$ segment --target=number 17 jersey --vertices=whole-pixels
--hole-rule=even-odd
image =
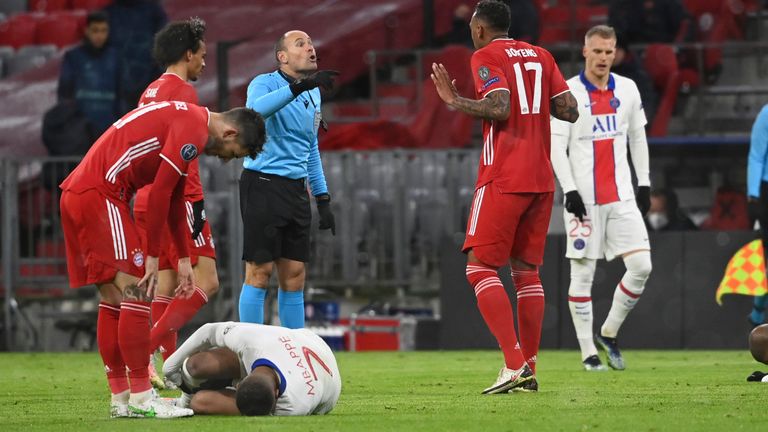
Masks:
[[[550,99],[570,90],[567,85],[551,54],[543,48],[512,39],[495,39],[472,55],[471,66],[477,98],[481,99],[494,92],[506,92],[510,98],[510,117],[505,120],[483,120],[483,148],[480,159],[476,189],[492,181],[502,193],[537,193],[554,191],[554,179],[550,158]]]

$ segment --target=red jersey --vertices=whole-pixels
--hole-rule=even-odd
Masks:
[[[152,102],[169,101],[180,101],[192,104],[199,105],[197,94],[193,86],[174,73],[164,73],[156,80],[150,84],[144,92],[139,102],[140,107]],[[185,189],[184,194],[187,201],[194,202],[203,199],[203,191],[199,171],[199,163],[196,158],[189,166],[188,175],[185,181]],[[148,199],[150,186],[148,186],[137,192],[133,207],[134,211],[146,212],[148,208]]]
[[[77,167],[61,184],[61,189],[78,193],[95,188],[110,197],[128,202],[140,187],[153,183],[153,192],[150,198],[149,228],[147,253],[151,256],[158,256],[160,234],[166,220],[170,223],[181,257],[188,256],[185,203],[183,199],[183,180],[191,164],[203,150],[208,140],[208,125],[210,114],[206,108],[175,101],[166,101],[147,105],[133,110],[112,125],[94,144]]]
[[[554,182],[550,156],[550,99],[569,90],[568,86],[550,53],[543,48],[512,39],[497,39],[472,54],[471,65],[477,98],[482,98],[495,91],[509,92],[510,101],[510,116],[506,121],[483,120],[484,145],[480,161],[476,189],[492,181],[503,193],[549,192],[554,191]]]

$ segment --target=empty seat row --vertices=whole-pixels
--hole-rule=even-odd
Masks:
[[[44,64],[57,53],[58,49],[55,45],[48,44],[46,45],[29,45],[16,50],[9,46],[0,46],[0,77],[5,77],[14,75],[35,68],[40,67]]]
[[[34,12],[46,12],[46,13],[72,9],[84,9],[89,10],[102,8],[110,4],[113,0],[29,0],[28,10]]]
[[[83,10],[44,14],[34,13],[17,15],[0,23],[0,45],[8,45],[18,49],[23,46],[37,44],[52,44],[63,47],[77,43],[81,39],[87,13]]]

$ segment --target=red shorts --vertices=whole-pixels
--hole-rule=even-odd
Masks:
[[[212,235],[209,223],[205,223],[201,234],[194,240],[191,239],[193,215],[191,202],[185,201],[187,212],[187,224],[190,234],[188,238],[188,245],[190,252],[190,259],[192,266],[196,266],[199,256],[209,257],[215,260],[216,256]],[[159,270],[177,269],[179,257],[171,236],[170,230],[167,226],[163,231],[163,237],[161,243],[161,253],[159,259]],[[141,243],[146,250],[147,243],[146,228],[146,212],[142,211],[135,211],[134,216],[139,234],[141,239]]]
[[[502,193],[491,182],[475,191],[474,197],[467,228],[465,242],[462,249],[465,253],[472,249],[475,255],[482,263],[498,267],[506,265],[511,257],[533,265],[542,265],[544,250],[553,202],[554,192],[534,193]]]
[[[140,278],[144,276],[144,254],[139,236],[131,217],[128,203],[108,197],[94,188],[81,193],[63,191],[60,199],[61,219],[65,240],[68,272],[71,287],[75,288],[86,285],[108,283],[113,281],[118,271]]]

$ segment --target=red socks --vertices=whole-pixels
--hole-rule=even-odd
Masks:
[[[468,264],[466,268],[466,276],[474,290],[477,298],[478,307],[486,323],[498,342],[504,355],[506,367],[510,369],[520,369],[525,363],[525,359],[518,343],[515,331],[513,311],[507,294],[497,274],[497,269],[479,264]]]
[[[176,350],[176,337],[177,331],[193,317],[208,301],[207,295],[199,287],[195,287],[193,295],[188,299],[174,298],[163,314],[155,323],[151,330],[151,335],[150,352],[153,352],[162,345],[164,350],[163,355],[165,360]]]
[[[130,388],[131,393],[138,393],[146,391],[152,387],[148,375],[150,332],[150,302],[124,300],[121,304],[118,328],[118,338],[120,350],[124,361],[129,370]]]
[[[109,386],[112,394],[119,394],[129,389],[129,385],[124,362],[122,358],[118,341],[118,324],[120,316],[120,307],[103,302],[102,301],[99,305],[97,324],[97,341],[98,349],[104,363]]]
[[[538,269],[530,270],[513,270],[511,272],[517,295],[517,308],[518,328],[523,356],[534,373],[536,364],[540,341],[545,305],[544,293],[540,279]]]
[[[156,295],[151,304],[151,309],[152,325],[156,324],[161,318],[167,308],[173,300],[173,297],[160,295]],[[174,352],[177,340],[177,331],[171,331],[160,342],[160,346],[164,361]],[[150,332],[150,341],[152,336]]]

